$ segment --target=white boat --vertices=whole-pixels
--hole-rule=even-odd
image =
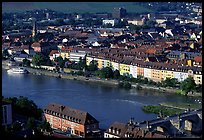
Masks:
[[[24,68],[20,68],[22,67],[18,68],[13,68],[6,71],[9,73],[21,74],[25,74],[29,72]]]

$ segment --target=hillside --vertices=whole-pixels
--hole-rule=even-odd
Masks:
[[[133,2],[5,2],[3,3],[2,4],[2,12],[23,12],[28,10],[41,9],[50,9],[66,13],[74,13],[72,12],[79,13],[83,13],[87,12],[91,13],[102,12],[107,12],[111,13],[114,7],[123,7],[128,11],[126,12],[142,13],[146,12],[150,12],[153,11],[142,6],[137,3]]]

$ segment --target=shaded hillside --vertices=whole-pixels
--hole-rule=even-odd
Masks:
[[[134,2],[135,3],[131,2],[6,2],[2,3],[2,12],[20,12],[29,10],[40,9],[50,9],[62,12],[68,13],[72,13],[74,12],[79,13],[83,13],[87,12],[91,13],[102,12],[107,12],[111,13],[114,7],[123,7],[128,11],[126,12],[142,13],[147,12],[151,12],[152,10],[146,8]]]

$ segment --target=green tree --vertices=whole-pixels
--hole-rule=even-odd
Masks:
[[[61,56],[60,56],[56,58],[55,57],[54,61],[59,63],[60,68],[63,68],[65,64],[65,62]]]
[[[118,79],[120,77],[120,73],[119,70],[115,70],[113,73],[113,77],[114,79]]]
[[[33,56],[32,63],[34,66],[38,66],[42,65],[46,63],[47,59],[42,53],[37,53]]]
[[[50,123],[45,120],[45,121],[42,122],[42,124],[40,124],[39,128],[47,132],[51,132],[52,130],[51,125],[50,127]]]
[[[93,60],[91,61],[89,66],[87,66],[87,70],[90,71],[94,71],[98,70],[98,69],[97,65],[98,67],[97,61]]]
[[[162,86],[167,87],[176,87],[178,83],[178,80],[175,78],[166,78],[165,80],[161,82],[162,84]]]
[[[113,78],[113,72],[111,68],[109,67],[104,67],[106,68],[102,68],[100,71],[100,73],[99,77],[104,78]]]
[[[185,92],[185,94],[187,94],[192,91],[193,92],[196,88],[196,84],[193,78],[191,77],[186,78],[183,82],[181,82],[180,88],[181,86],[181,90]]]
[[[27,121],[26,126],[28,129],[34,129],[35,127],[35,119],[33,117],[29,117]]]
[[[28,66],[29,67],[31,62],[27,59],[25,59],[27,58],[23,59],[23,66]]]
[[[10,56],[7,49],[4,49],[2,53],[2,58],[8,58]]]

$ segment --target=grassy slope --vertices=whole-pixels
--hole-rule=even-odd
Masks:
[[[10,2],[12,3],[3,3],[2,6],[2,11],[5,12],[21,12],[27,10],[40,9],[44,9],[46,8],[63,12],[68,13],[76,12],[77,13],[81,13],[88,12],[92,13],[101,12],[109,12],[111,13],[114,7],[124,7],[127,11],[128,12],[133,12],[140,13],[147,12],[151,12],[151,10],[143,7],[139,5],[132,2],[49,2],[49,5],[48,2],[32,2],[28,3],[24,2],[21,2],[17,4],[14,2]]]

